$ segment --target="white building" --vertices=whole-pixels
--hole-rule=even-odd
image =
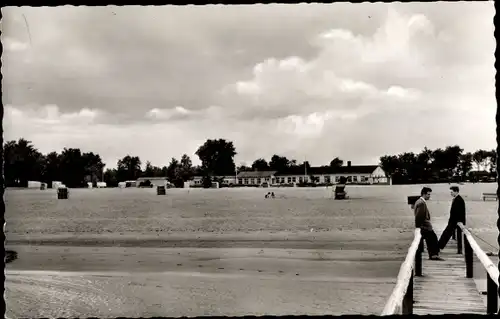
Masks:
[[[221,180],[220,186],[224,185],[225,186],[233,185],[236,184],[236,176],[212,176],[212,181],[217,181]],[[203,176],[194,176],[192,180],[190,181],[189,182],[189,186],[192,187],[201,187],[202,185]]]
[[[347,177],[347,184],[388,184],[389,180],[381,167],[377,165],[365,165],[353,166],[348,161],[347,166],[337,167],[310,167],[303,171],[302,168],[292,168],[286,171],[281,172],[273,171],[258,171],[240,172],[237,177],[239,185],[259,186],[265,183],[272,185],[298,184],[301,183],[312,183],[311,176],[314,177],[317,184],[335,184],[339,183],[341,177]]]
[[[141,177],[137,179],[135,186],[138,187],[139,187],[141,182],[146,182],[144,181],[149,180],[153,186],[153,187],[160,186],[167,186],[168,182],[167,178],[165,177]]]

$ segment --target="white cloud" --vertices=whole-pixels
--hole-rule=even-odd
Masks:
[[[237,18],[201,7],[192,11],[185,9],[140,10],[132,34],[123,34],[123,26],[131,23],[127,8],[65,8],[26,9],[33,40],[33,47],[22,50],[29,42],[20,11],[12,10],[8,37],[23,44],[5,42],[11,49],[3,59],[3,72],[8,84],[5,95],[11,106],[6,111],[6,137],[31,139],[45,152],[65,146],[79,147],[98,151],[112,167],[118,158],[131,152],[160,165],[168,163],[170,157],[193,153],[207,138],[226,138],[234,141],[238,154],[235,162],[250,161],[259,157],[269,158],[276,153],[302,160],[305,154],[313,164],[326,164],[335,156],[358,163],[373,163],[380,155],[456,143],[468,149],[494,147],[495,107],[494,66],[493,5],[481,3],[424,3],[418,4],[351,4],[288,6],[256,6],[228,8]],[[181,37],[168,26],[174,22],[181,26],[185,36]],[[117,16],[110,16],[110,10],[116,10]],[[457,15],[462,16],[462,22],[456,23]],[[354,13],[358,9],[367,14]]]
[[[238,81],[235,85],[226,87],[224,92],[229,99],[234,98],[240,103],[246,103],[246,107],[255,109],[258,114],[280,111],[286,116],[298,115],[342,109],[348,114],[354,109],[364,112],[361,108],[383,109],[393,103],[408,101],[416,102],[423,96],[417,88],[406,87],[399,81],[401,77],[425,76],[428,72],[423,68],[421,63],[425,57],[413,41],[422,41],[428,39],[433,44],[436,40],[433,25],[424,15],[405,16],[390,8],[387,20],[372,36],[354,35],[351,31],[343,29],[333,29],[320,33],[313,43],[319,47],[319,53],[309,61],[295,55],[282,59],[270,58],[255,65],[252,79]],[[367,68],[373,79],[378,74],[392,80],[392,85],[381,85],[376,82],[366,82],[362,68]],[[312,104],[315,108],[311,109]]]
[[[23,51],[29,48],[29,43],[25,42],[22,42],[12,38],[4,36],[2,36],[1,39],[2,45],[5,50],[10,51],[16,52],[19,51]]]

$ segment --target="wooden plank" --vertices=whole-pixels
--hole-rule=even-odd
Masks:
[[[480,293],[477,289],[473,280],[466,277],[466,272],[464,256],[457,254],[457,242],[454,240],[450,240],[446,248],[442,250],[440,254],[444,261],[434,261],[423,259],[423,276],[414,278],[414,298],[413,313],[418,315],[433,314],[461,314],[465,313],[474,314],[486,314],[486,309]],[[437,231],[444,229],[443,223],[440,227],[436,227],[436,233],[442,233]]]

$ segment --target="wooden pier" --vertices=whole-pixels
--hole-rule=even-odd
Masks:
[[[381,315],[406,314],[424,315],[443,314],[496,314],[498,310],[498,269],[495,265],[476,243],[471,233],[463,224],[459,223],[455,240],[451,238],[446,247],[440,254],[444,261],[428,260],[427,253],[424,249],[424,243],[419,229],[415,229],[415,236],[406,258],[401,267],[396,286]],[[487,305],[484,304],[482,295],[478,290],[473,279],[473,262],[475,256],[480,261],[487,273]],[[446,225],[440,223],[435,230],[439,238]],[[421,258],[423,253],[426,258]]]

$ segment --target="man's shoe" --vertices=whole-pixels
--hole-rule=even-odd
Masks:
[[[439,256],[433,256],[428,259],[433,260],[444,261],[444,259]]]

